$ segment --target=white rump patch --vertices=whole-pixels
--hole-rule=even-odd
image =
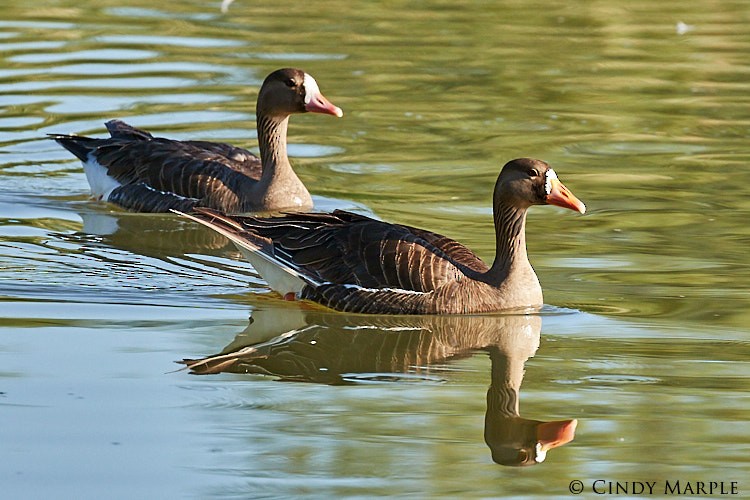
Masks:
[[[233,2],[235,0],[223,0],[221,6],[221,12],[226,14],[228,12],[229,8],[229,7]]]
[[[313,95],[320,95],[320,90],[316,81],[310,74],[304,73],[304,79],[303,84],[305,88],[305,93],[304,102],[306,106],[310,101]]]
[[[98,162],[92,154],[89,154],[88,161],[83,163],[84,171],[92,192],[92,196],[100,200],[107,201],[113,190],[122,185],[120,182],[108,175],[107,168],[98,163]]]
[[[545,174],[545,190],[547,195],[551,194],[552,184],[552,180],[554,179],[558,179],[557,175],[554,170],[550,168]]]

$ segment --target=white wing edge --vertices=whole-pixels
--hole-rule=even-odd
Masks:
[[[289,293],[299,294],[306,285],[319,286],[318,282],[302,274],[285,262],[279,260],[274,257],[263,252],[259,247],[213,223],[192,215],[181,212],[173,209],[172,212],[206,226],[230,239],[238,248],[264,280],[268,283],[271,288],[282,295]]]

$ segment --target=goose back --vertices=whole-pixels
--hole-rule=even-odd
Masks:
[[[220,231],[241,247],[248,242],[272,256],[278,265],[294,271],[306,283],[298,290],[279,290],[281,294],[296,293],[300,297],[341,311],[363,313],[390,314],[461,313],[495,310],[496,300],[489,285],[475,279],[489,267],[462,244],[440,234],[408,226],[391,224],[362,215],[340,210],[325,214],[311,213],[289,214],[283,217],[255,217],[229,216],[209,209],[199,208],[190,217]]]

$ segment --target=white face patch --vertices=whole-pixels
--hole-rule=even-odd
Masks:
[[[313,77],[305,72],[304,77],[303,84],[305,88],[305,94],[304,101],[305,105],[309,104],[312,96],[320,94],[320,90],[317,83]]]
[[[545,190],[547,195],[551,194],[552,184],[552,180],[554,179],[558,179],[558,178],[554,170],[550,168],[545,174]]]

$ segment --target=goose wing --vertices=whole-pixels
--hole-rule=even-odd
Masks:
[[[483,273],[489,270],[487,264],[478,257],[475,253],[465,246],[457,241],[441,234],[409,226],[402,226],[417,237],[421,238],[442,251],[455,263],[478,273]]]
[[[386,288],[422,292],[431,291],[450,281],[461,279],[467,267],[451,257],[450,251],[465,260],[465,247],[452,245],[444,236],[422,231],[415,232],[411,227],[385,223],[362,215],[341,211],[325,214],[318,213],[290,214],[280,217],[254,217],[228,216],[212,210],[200,208],[194,215],[196,220],[224,233],[235,241],[253,242],[256,250],[272,258],[278,266],[285,267],[297,273],[311,286],[334,284],[376,289]],[[429,240],[437,242],[442,246],[437,246]]]
[[[225,143],[192,140],[188,141],[183,141],[188,145],[196,147],[213,154],[217,157],[224,157],[226,166],[255,180],[259,180],[262,172],[262,164],[260,158],[246,149],[238,147]]]
[[[111,120],[105,123],[105,125],[111,136],[111,137],[119,139],[140,140],[150,140],[154,138],[149,132],[132,126],[120,120],[114,119],[116,120]]]
[[[260,158],[248,150],[225,143],[195,140],[177,141],[187,146],[213,154],[217,158],[225,158],[226,166],[255,179],[260,179],[262,167]],[[104,123],[112,138],[117,139],[137,141],[149,141],[155,139],[152,134],[144,130],[132,126],[120,120],[115,119]]]

